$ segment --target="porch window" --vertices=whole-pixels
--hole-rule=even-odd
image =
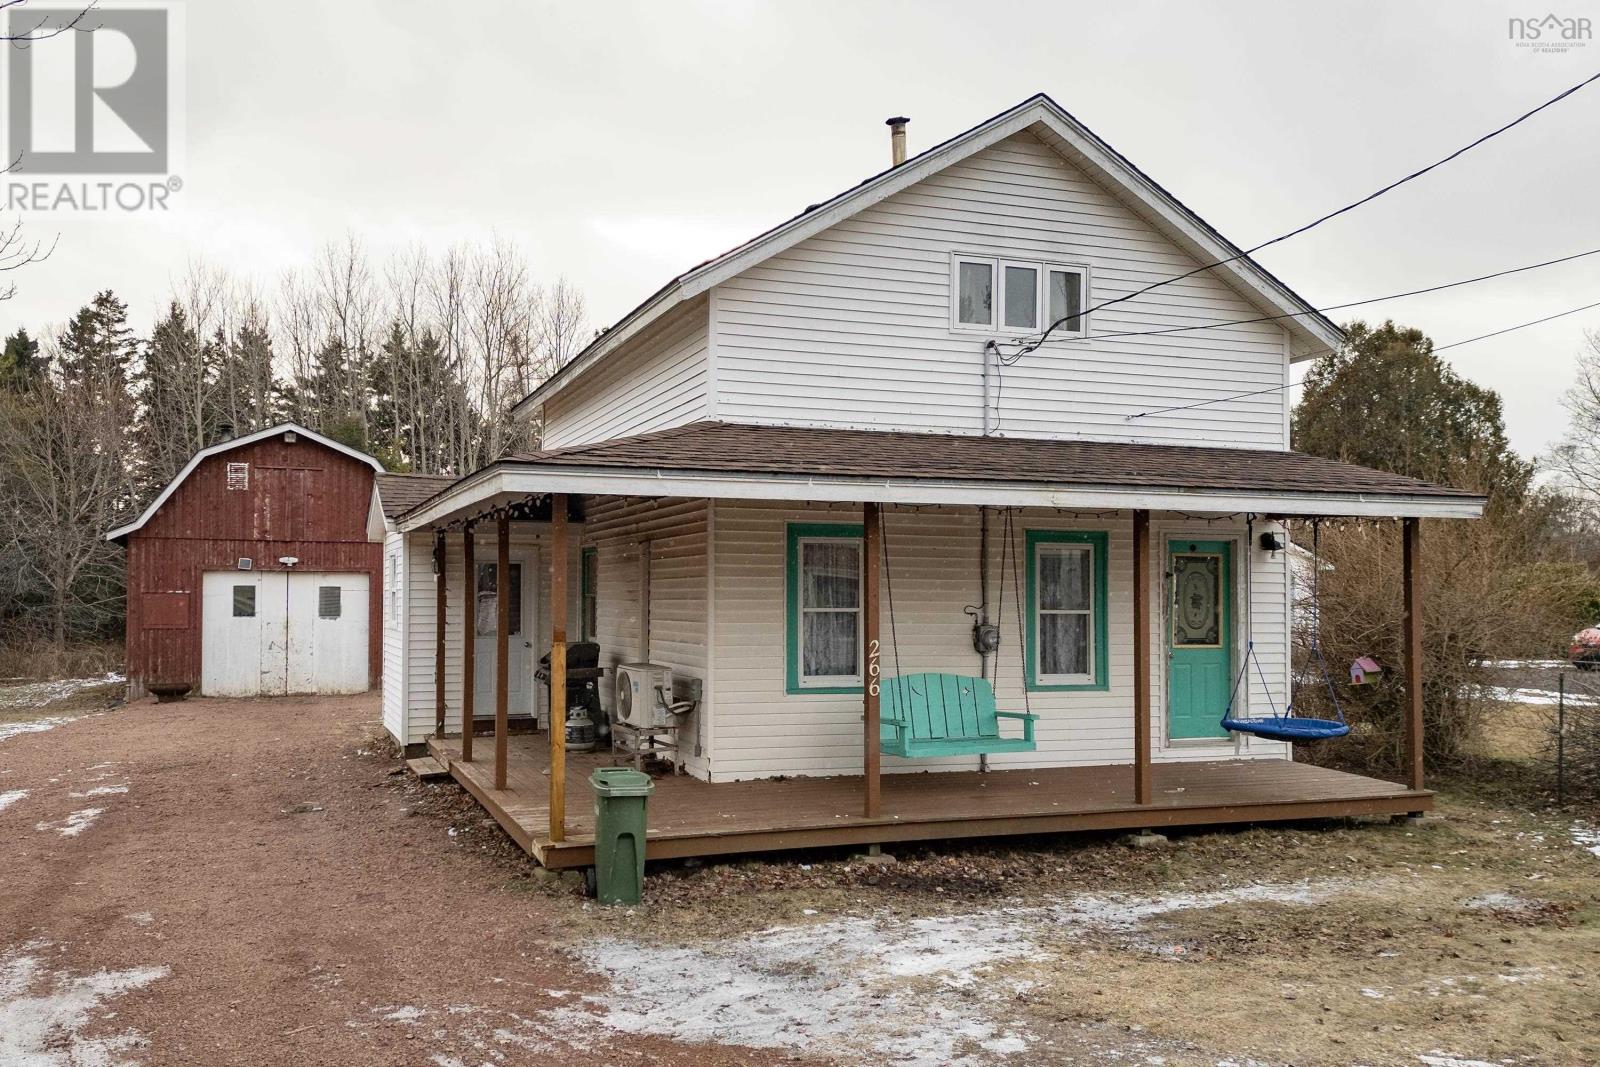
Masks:
[[[791,524],[788,529],[787,570],[787,687],[790,692],[859,692],[861,679],[862,536],[860,525]]]
[[[1103,532],[1034,531],[1027,532],[1027,594],[1026,670],[1030,690],[1105,690],[1108,686],[1106,629],[1107,603],[1106,574],[1107,535]]]
[[[580,640],[588,642],[596,640],[598,628],[597,621],[598,593],[598,553],[595,547],[584,548],[581,554],[580,581]]]

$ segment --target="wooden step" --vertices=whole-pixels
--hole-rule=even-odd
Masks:
[[[425,781],[437,780],[449,777],[449,772],[447,766],[439,760],[432,756],[422,756],[405,761],[407,768],[419,779]]]

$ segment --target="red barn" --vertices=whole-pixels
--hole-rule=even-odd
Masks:
[[[130,694],[137,696],[157,684],[187,684],[202,694],[238,696],[367,691],[379,678],[381,646],[381,531],[368,526],[374,479],[384,468],[373,458],[299,426],[284,424],[207,448],[196,455],[135,521],[107,534],[127,551],[126,658]]]

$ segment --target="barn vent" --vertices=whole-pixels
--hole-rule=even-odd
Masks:
[[[249,464],[245,462],[231,462],[227,464],[226,488],[231,491],[238,491],[249,490]]]

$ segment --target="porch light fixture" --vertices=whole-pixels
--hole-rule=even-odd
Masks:
[[[1276,552],[1284,549],[1284,543],[1277,533],[1269,531],[1261,534],[1259,540],[1260,547],[1264,550],[1270,552]]]

